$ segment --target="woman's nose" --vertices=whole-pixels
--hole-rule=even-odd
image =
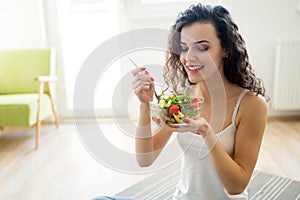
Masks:
[[[185,57],[186,60],[189,61],[193,61],[197,60],[197,53],[193,50],[191,49],[187,51]]]

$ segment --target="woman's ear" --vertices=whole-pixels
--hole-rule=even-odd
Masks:
[[[223,58],[227,58],[228,57],[228,53],[226,49],[223,49]]]

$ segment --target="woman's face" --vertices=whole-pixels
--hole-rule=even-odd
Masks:
[[[184,67],[188,75],[189,80],[194,83],[198,83],[207,80],[211,77],[216,73],[222,72],[223,68],[223,59],[226,54],[225,50],[222,48],[214,26],[209,22],[197,22],[189,26],[183,27],[181,33],[181,40],[180,45],[181,47],[180,60]]]

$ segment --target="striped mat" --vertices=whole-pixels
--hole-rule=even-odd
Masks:
[[[255,171],[248,186],[249,200],[300,200],[300,182],[295,181],[285,178],[264,173],[257,171]],[[179,177],[180,172],[179,172],[178,168],[171,167],[158,172],[154,174],[149,177],[117,194],[115,196],[128,197],[139,200],[166,200],[171,199],[173,193]]]

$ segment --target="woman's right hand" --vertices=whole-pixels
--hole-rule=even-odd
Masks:
[[[150,76],[148,72],[147,73],[146,68],[137,68],[132,71],[134,78],[134,79],[132,83],[132,86],[135,94],[138,98],[141,103],[148,105],[151,100],[152,102],[154,91],[154,83],[153,85],[154,78]]]

